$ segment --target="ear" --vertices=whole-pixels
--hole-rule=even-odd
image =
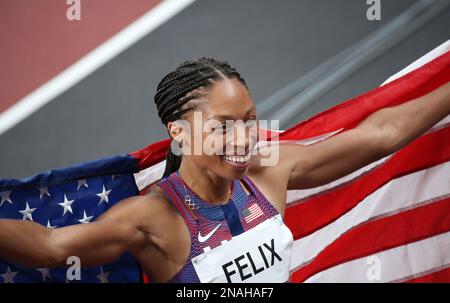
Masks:
[[[175,122],[168,122],[167,126],[170,137],[180,143],[181,141],[182,143],[183,136],[182,127]]]

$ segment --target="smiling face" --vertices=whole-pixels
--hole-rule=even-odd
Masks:
[[[226,78],[215,83],[210,87],[201,99],[196,100],[196,110],[187,113],[183,116],[189,124],[178,128],[172,123],[168,124],[169,129],[174,128],[176,134],[175,139],[183,142],[183,161],[188,161],[199,169],[208,171],[227,179],[234,179],[239,178],[248,170],[251,154],[258,139],[257,135],[258,131],[256,109],[248,89],[237,80]]]

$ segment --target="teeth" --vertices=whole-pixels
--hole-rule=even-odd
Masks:
[[[238,163],[243,163],[248,162],[251,156],[249,153],[248,155],[244,156],[223,156],[223,158],[227,161]]]

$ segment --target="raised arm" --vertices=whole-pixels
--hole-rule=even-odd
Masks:
[[[423,96],[396,106],[384,108],[373,113],[364,120],[355,128],[334,136],[328,139],[306,146],[291,144],[281,144],[279,149],[280,155],[280,165],[270,169],[277,170],[277,175],[287,179],[287,189],[302,189],[315,187],[329,183],[390,154],[400,149],[421,135],[450,113],[450,82]]]
[[[88,266],[104,264],[112,261],[128,250],[135,250],[146,245],[148,237],[145,226],[143,224],[151,208],[148,207],[148,196],[140,196],[126,199],[115,205],[92,223],[86,224],[79,224],[60,228],[50,229],[31,221],[11,220],[0,220],[0,258],[32,267],[57,267],[66,265],[66,261],[69,256],[76,256],[80,258],[82,266]]]

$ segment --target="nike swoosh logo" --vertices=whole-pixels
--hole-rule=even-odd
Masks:
[[[217,230],[221,225],[221,223],[218,224],[220,225],[218,225],[209,233],[205,236],[202,236],[200,232],[199,230],[198,236],[198,240],[201,244],[202,243],[208,240]]]

